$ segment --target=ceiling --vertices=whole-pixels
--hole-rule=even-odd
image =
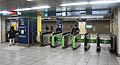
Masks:
[[[105,5],[107,4],[97,5],[88,5],[74,6],[66,7],[66,8],[58,6],[61,4],[66,3],[80,2],[84,2],[88,1],[86,2],[91,1],[100,1],[98,0],[39,0],[29,1],[29,2],[25,0],[0,0],[0,8],[1,12],[3,10],[9,10],[17,8],[22,8],[31,7],[45,5],[49,5],[52,7],[48,10],[56,10],[57,9],[59,11],[63,11],[64,9],[71,10],[85,10],[87,8],[91,7],[93,9],[108,9],[115,8],[115,7],[119,5],[117,4],[109,4]],[[107,0],[103,0],[105,1]]]

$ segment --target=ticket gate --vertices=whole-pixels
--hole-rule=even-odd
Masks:
[[[100,34],[97,34],[97,40],[96,38],[97,44],[97,50],[96,48],[97,52],[99,52],[101,51],[100,40]]]
[[[52,43],[49,45],[53,48],[57,47],[61,45],[62,37],[62,33],[60,32],[56,32],[52,34]]]
[[[90,47],[90,41],[89,43],[90,38],[90,34],[88,33],[86,33],[84,39],[84,50],[88,50]]]
[[[110,44],[109,51],[112,52],[116,52],[116,47],[117,49],[116,44],[116,36],[111,34],[110,37]]]
[[[40,37],[42,38],[40,38],[41,40],[41,46],[46,46],[51,44],[51,38],[52,32],[43,32]]]
[[[68,47],[72,45],[72,40],[71,42],[72,38],[71,33],[70,32],[66,32],[62,34],[62,47],[63,49]]]
[[[76,33],[72,35],[72,46],[73,50],[74,50],[80,47],[81,45],[81,35],[78,33]]]

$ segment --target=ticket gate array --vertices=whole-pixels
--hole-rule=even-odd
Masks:
[[[97,44],[96,51],[99,52],[101,51],[101,45],[99,44],[104,43],[109,43],[110,45],[110,50],[113,50],[113,36],[111,36],[110,40],[105,40],[101,38],[100,34],[98,34],[96,35],[96,39],[91,39],[91,37],[89,33],[87,33],[84,35],[84,39],[81,39],[81,34],[78,33],[72,34],[69,32],[63,32],[65,33],[57,32],[54,33],[50,32],[44,32],[46,33],[42,33],[41,38],[41,45],[44,46],[49,45],[53,48],[55,48],[59,46],[60,46],[64,49],[70,46],[74,49],[72,50],[74,50],[80,47],[82,42],[83,44],[84,42],[84,50],[89,50],[91,42],[92,43],[97,43],[96,46]]]

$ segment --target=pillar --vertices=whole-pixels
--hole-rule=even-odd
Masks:
[[[40,36],[40,32],[42,32],[42,20],[41,22],[42,19],[40,14],[38,14],[37,17],[37,36]]]
[[[117,39],[117,52],[120,56],[120,8],[118,8],[118,20],[117,24],[118,22],[118,26]]]
[[[40,13],[38,13],[37,16],[37,41],[40,42],[40,35],[42,31],[42,18]]]
[[[0,44],[2,41],[2,21],[1,23],[2,19],[1,21],[1,15],[0,17]]]
[[[5,37],[6,32],[5,27],[5,18],[1,16],[0,17],[0,43],[3,42],[7,41],[6,40],[6,35]]]

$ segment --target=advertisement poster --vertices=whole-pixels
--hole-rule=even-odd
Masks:
[[[62,24],[62,20],[61,19],[57,19],[57,30],[55,31],[62,32],[63,25]]]

